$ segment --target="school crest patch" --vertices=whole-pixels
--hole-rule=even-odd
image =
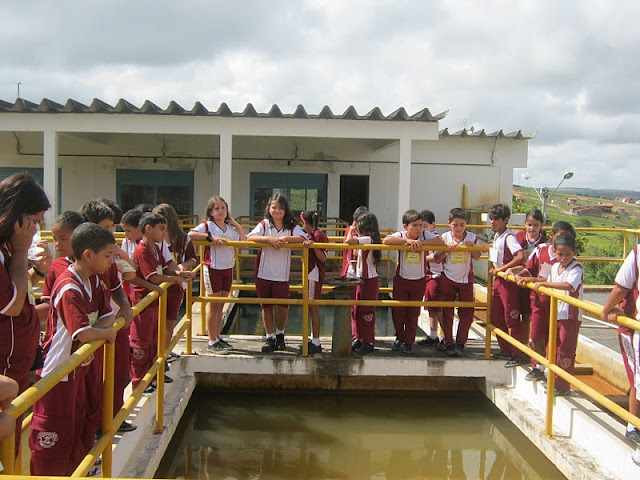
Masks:
[[[137,360],[140,360],[144,358],[145,354],[144,350],[140,348],[133,348],[132,351],[132,357]]]
[[[57,432],[48,432],[42,431],[38,433],[37,437],[39,445],[43,448],[50,448],[54,446],[57,442],[59,438]]]
[[[517,319],[518,318],[520,314],[519,310],[515,309],[509,312],[509,317],[513,319]]]
[[[367,314],[363,315],[363,320],[366,322],[372,322],[374,319],[374,314],[372,313]]]

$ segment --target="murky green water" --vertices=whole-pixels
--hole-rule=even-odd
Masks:
[[[391,394],[343,395],[245,392],[241,393],[203,393],[194,395],[156,474],[157,478],[228,479],[514,479],[560,479],[565,477],[482,394],[439,394],[421,395]]]

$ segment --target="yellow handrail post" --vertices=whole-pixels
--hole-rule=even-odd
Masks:
[[[113,413],[114,403],[114,381],[115,359],[115,344],[104,344],[103,380],[102,417],[102,434],[112,439],[115,432],[113,423],[114,411]],[[102,473],[103,477],[112,477],[112,450],[109,445],[102,453]]]
[[[549,332],[548,349],[547,359],[550,365],[555,365],[556,359],[557,335],[557,327],[558,299],[550,296]],[[545,435],[550,438],[553,437],[553,412],[555,396],[554,394],[555,382],[555,373],[548,367],[547,386],[547,398],[546,407],[545,430]]]
[[[159,299],[158,318],[158,333],[157,356],[162,359],[156,378],[157,391],[156,394],[156,422],[155,433],[158,434],[163,431],[164,398],[165,350],[166,326],[166,310],[167,290],[165,287],[162,294]]]
[[[309,295],[308,276],[309,248],[304,247],[302,251],[302,296],[303,300],[302,309],[302,356],[308,356],[309,319]]]
[[[192,282],[187,282],[186,303],[186,308],[185,315],[187,319],[187,326],[185,334],[186,338],[185,352],[188,356],[193,354],[192,345],[192,312],[193,294],[192,290],[193,290]],[[201,276],[202,274],[202,267],[201,269]]]
[[[486,321],[485,319],[486,324],[485,329],[486,329],[485,342],[485,359],[491,359],[491,341],[492,331],[490,327],[491,325],[491,312],[493,289],[493,276],[491,273],[491,266],[492,264],[490,260],[488,260],[487,279],[487,305],[485,315]]]
[[[622,259],[624,260],[626,257],[628,253],[628,240],[627,231],[626,229],[623,233],[623,250]]]

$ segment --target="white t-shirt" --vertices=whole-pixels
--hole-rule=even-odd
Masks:
[[[443,271],[447,278],[454,282],[464,284],[473,283],[474,279],[473,266],[472,261],[471,252],[467,251],[455,251],[453,252],[447,252],[443,264]],[[477,235],[466,230],[465,236],[462,242],[455,242],[453,235],[450,231],[442,234],[442,238],[446,245],[454,244],[464,246],[468,241],[476,245],[477,241]]]
[[[372,250],[357,250],[357,258],[355,270],[355,276],[358,278],[367,279],[374,278],[378,276]],[[360,236],[356,238],[359,244],[371,244],[373,239],[369,236]]]
[[[235,264],[235,247],[221,246],[209,246],[203,262],[211,267],[210,268],[217,270],[225,270],[233,268]],[[230,224],[225,224],[225,228],[224,232],[214,221],[209,221],[201,223],[191,230],[192,231],[207,234],[209,231],[212,235],[222,239],[232,241],[238,241],[240,237],[237,231]]]
[[[505,231],[500,234],[496,233],[494,237],[494,241],[489,253],[490,259],[493,263],[495,268],[499,268],[509,261],[505,261],[505,254],[507,250],[513,255],[522,249],[515,236],[509,229],[505,229]]]
[[[639,259],[637,253],[637,247],[634,247],[624,261],[617,274],[615,279],[615,283],[624,288],[630,290],[639,287]],[[640,295],[636,302],[636,306],[638,313],[635,318],[640,319]]]
[[[583,299],[583,269],[581,264],[575,260],[560,274],[559,269],[562,265],[558,262],[552,266],[548,282],[559,283],[567,283],[571,284],[572,290],[568,291],[561,290],[557,290],[557,293],[566,294],[574,298]],[[566,320],[570,318],[582,321],[582,310],[563,301],[558,301],[558,320]]]
[[[291,258],[291,248],[282,248],[278,250],[268,247],[259,249],[257,260],[258,264],[258,270],[257,277],[266,280],[282,282],[289,281]],[[307,238],[305,233],[298,224],[292,229],[284,229],[279,230],[267,220],[262,220],[247,236],[269,236],[274,237],[297,236]]]
[[[425,277],[425,257],[426,251],[418,251],[416,252],[405,250],[398,252],[398,267],[397,272],[402,279],[411,280],[418,280]],[[418,240],[429,240],[437,237],[437,235],[431,232],[423,231]],[[407,239],[407,231],[400,231],[391,235],[390,237]]]

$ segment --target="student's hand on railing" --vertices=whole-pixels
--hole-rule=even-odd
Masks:
[[[134,318],[132,312],[130,308],[124,308],[119,311],[119,313],[123,316],[125,321],[124,328],[126,328],[130,326]]]
[[[275,249],[277,250],[281,248],[284,244],[285,243],[281,238],[275,237],[269,237],[268,243]]]
[[[111,327],[106,327],[108,328],[104,328],[105,334],[105,339],[107,343],[112,344],[115,342],[117,331],[115,328]]]
[[[160,285],[152,284],[149,286],[149,290],[154,291],[161,295],[163,293],[163,289]]]
[[[309,246],[313,244],[313,240],[309,239],[302,241],[302,243],[303,247],[308,248]]]
[[[180,271],[179,275],[183,280],[188,281],[192,279],[196,276],[195,272],[194,272],[187,270],[183,270],[185,271]]]
[[[540,287],[544,287],[546,286],[546,282],[539,282],[539,281],[534,283],[534,287],[533,287],[536,292],[538,292],[540,288]]]
[[[422,245],[420,240],[415,240],[407,239],[407,245],[409,245],[410,246],[412,251],[419,251],[419,250]]]
[[[601,320],[610,323],[617,324],[617,316],[625,316],[625,312],[619,307],[615,307],[608,312],[603,309],[601,313]]]

